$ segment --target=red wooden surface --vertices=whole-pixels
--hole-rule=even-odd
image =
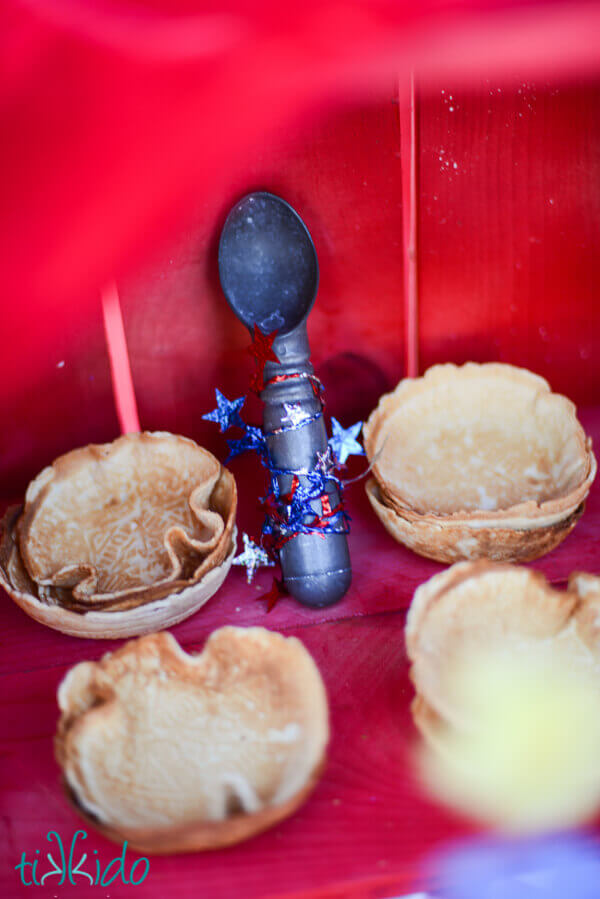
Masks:
[[[600,305],[597,298],[600,275],[600,120],[596,113],[600,102],[600,84],[564,84],[522,81],[511,84],[480,79],[468,89],[456,89],[450,80],[441,83],[439,90],[421,99],[421,146],[420,291],[423,367],[451,358],[457,361],[497,359],[525,366],[551,379],[554,388],[584,403],[597,402],[600,379]]]
[[[351,540],[354,580],[349,594],[338,606],[316,613],[285,599],[269,615],[255,597],[271,583],[268,572],[259,574],[257,586],[247,586],[240,570],[233,571],[220,592],[199,613],[172,629],[175,636],[188,649],[198,648],[213,628],[228,623],[247,625],[258,624],[299,636],[313,654],[326,680],[331,705],[333,733],[327,769],[315,794],[294,818],[272,832],[223,853],[152,860],[143,896],[163,896],[172,889],[185,896],[239,897],[242,882],[245,896],[324,895],[386,897],[423,886],[418,864],[433,847],[452,837],[470,832],[465,824],[424,797],[410,770],[410,747],[414,738],[408,707],[412,695],[403,647],[404,612],[416,586],[442,567],[417,557],[394,542],[375,519],[359,484],[350,489],[347,502],[354,521]],[[0,718],[2,722],[0,784],[4,833],[0,850],[0,889],[3,896],[29,895],[12,870],[24,850],[31,859],[37,847],[43,850],[47,831],[55,829],[68,840],[80,822],[60,794],[58,769],[52,756],[52,738],[57,718],[56,687],[67,667],[83,659],[94,659],[118,643],[77,640],[54,632],[30,620],[2,592],[0,608],[1,681]],[[600,485],[593,487],[585,515],[567,540],[553,553],[533,564],[559,585],[576,569],[599,573]],[[583,412],[581,417],[596,446],[600,446],[600,406]],[[86,850],[97,849],[105,864],[116,855],[107,841],[89,832]],[[252,494],[242,488],[241,524],[251,525],[256,517]],[[130,887],[111,885],[111,897],[125,896]],[[98,895],[96,888],[79,887],[77,895]],[[240,486],[252,480],[237,469]]]
[[[358,895],[370,878],[386,877],[383,896],[408,890],[420,854],[456,828],[456,821],[424,799],[407,771],[407,753],[414,735],[407,706],[410,693],[402,641],[403,613],[395,613],[322,624],[281,628],[287,634],[296,634],[311,651],[324,674],[331,702],[333,735],[326,773],[314,794],[298,814],[273,831],[227,851],[209,854],[152,859],[142,895],[156,897],[173,892],[179,897],[234,897],[245,896],[270,896],[346,883],[347,895]],[[16,887],[17,873],[10,870],[25,849],[31,858],[38,847],[44,852],[46,830],[55,829],[68,841],[79,823],[60,793],[57,768],[52,757],[52,738],[56,720],[55,689],[66,668],[62,665],[30,670],[3,675],[1,710],[7,731],[3,740],[0,782],[4,797],[1,878],[2,896],[28,896],[33,888]],[[89,831],[84,848],[91,854],[96,848],[104,865],[117,854],[115,847]],[[114,884],[105,892],[113,898],[127,895],[131,887]],[[88,897],[103,894],[95,887],[86,889],[83,877],[75,895]],[[51,878],[41,894],[69,895],[69,889],[51,889]],[[198,647],[197,641],[189,641],[187,648]]]

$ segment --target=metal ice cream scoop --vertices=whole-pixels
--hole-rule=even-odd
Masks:
[[[246,196],[233,207],[224,225],[219,246],[219,269],[222,288],[229,304],[240,320],[253,332],[255,324],[265,335],[278,331],[272,347],[280,363],[266,362],[264,377],[266,385],[261,394],[264,405],[264,429],[270,454],[278,469],[314,469],[319,455],[327,452],[328,442],[320,399],[308,375],[313,375],[306,326],[306,320],[316,297],[319,275],[317,256],[311,236],[300,217],[287,202],[269,192],[256,192]],[[321,533],[297,534],[280,548],[280,561],[286,588],[300,603],[315,607],[329,606],[342,598],[351,584],[351,567],[346,534],[326,532]],[[335,483],[329,482],[327,492],[332,510],[340,503]],[[277,476],[282,494],[290,491],[292,475]],[[289,429],[291,405],[295,419],[306,420],[300,427]],[[271,383],[276,376],[301,373],[306,377],[284,379]],[[310,503],[317,516],[323,512],[320,499]],[[306,479],[300,475],[300,484],[306,486]]]

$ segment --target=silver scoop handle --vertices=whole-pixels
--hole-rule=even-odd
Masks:
[[[328,442],[320,397],[316,395],[309,378],[292,378],[267,385],[260,395],[264,403],[264,429],[268,448],[275,466],[280,469],[314,469],[318,455],[327,452]],[[285,585],[290,594],[304,605],[315,607],[328,606],[340,600],[350,587],[352,573],[347,538],[345,533],[325,532],[295,535],[280,548],[280,561]],[[266,383],[276,376],[297,373],[313,374],[313,368],[309,361],[310,353],[305,322],[292,331],[275,339],[273,349],[281,363],[267,362],[265,366],[264,379]],[[313,419],[295,429],[290,429],[284,404],[297,405]],[[340,498],[334,482],[330,482],[327,492],[332,510],[338,505]],[[292,475],[280,475],[277,479],[282,493],[288,493],[292,483]],[[317,516],[322,514],[322,503],[317,499],[310,504]],[[299,484],[309,486],[306,477],[299,475]]]

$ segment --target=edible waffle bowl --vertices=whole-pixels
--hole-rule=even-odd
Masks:
[[[550,551],[568,535],[579,519],[597,470],[591,443],[576,417],[576,408],[566,397],[553,393],[544,378],[510,365],[469,363],[461,367],[449,364],[432,367],[422,378],[402,380],[394,392],[383,397],[364,427],[365,446],[374,476],[366,485],[367,496],[377,516],[395,539],[422,555],[444,563],[483,558],[499,561],[530,561]]]
[[[419,749],[419,770],[434,795],[470,816],[512,834],[540,834],[579,826],[597,816],[600,799],[600,774],[597,763],[600,733],[600,576],[572,574],[566,590],[553,588],[539,572],[519,566],[482,562],[461,562],[422,585],[416,592],[407,617],[406,643],[416,695],[412,705],[413,719],[426,741]]]
[[[252,836],[293,813],[313,789],[323,767],[329,735],[327,697],[318,669],[301,642],[260,628],[223,627],[210,636],[201,654],[186,654],[168,632],[141,637],[97,662],[82,662],[69,671],[58,689],[58,700],[61,713],[55,744],[56,757],[62,768],[68,797],[85,820],[110,838],[149,853],[181,852],[220,848]]]
[[[102,638],[133,636],[170,626],[196,611],[218,590],[228,573],[235,551],[237,494],[234,478],[211,454],[187,438],[160,432],[125,435],[109,444],[88,446],[63,455],[30,483],[23,507],[11,507],[4,518],[0,548],[0,584],[27,614],[46,625],[76,636]]]
[[[570,577],[567,590],[555,590],[541,573],[525,567],[480,561],[459,563],[433,577],[417,589],[408,613],[406,627],[406,644],[411,667],[411,677],[417,694],[413,707],[413,717],[421,732],[434,744],[441,728],[448,726],[466,731],[476,725],[468,716],[453,691],[454,674],[464,659],[494,654],[507,660],[535,658],[543,654],[550,660],[559,658],[571,674],[579,675],[597,691],[600,710],[600,577],[576,572]]]

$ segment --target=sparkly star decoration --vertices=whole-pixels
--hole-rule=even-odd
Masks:
[[[267,454],[267,448],[265,439],[261,429],[250,425],[244,425],[245,429],[245,433],[243,437],[239,439],[228,439],[227,442],[230,452],[226,462],[245,452],[254,451],[260,456]]]
[[[344,465],[349,455],[364,455],[364,449],[357,440],[362,427],[362,422],[358,422],[345,430],[340,424],[335,417],[332,416],[331,421],[332,430],[333,434],[328,443],[336,458],[339,465]]]
[[[275,563],[269,559],[267,553],[244,533],[243,538],[244,548],[243,552],[234,558],[232,564],[239,566],[244,566],[246,570],[247,584],[251,583],[258,568],[262,566],[267,566],[272,567]]]
[[[253,339],[249,351],[254,358],[256,363],[257,369],[251,380],[251,389],[259,394],[264,388],[264,366],[267,361],[278,362],[280,361],[271,347],[277,335],[277,330],[265,336],[255,323],[254,328]]]
[[[266,600],[267,604],[266,611],[268,614],[275,606],[282,597],[289,595],[283,583],[283,581],[276,578],[273,578],[272,586],[268,592],[256,598],[259,600]]]
[[[281,418],[282,423],[289,423],[292,427],[296,428],[313,417],[303,409],[299,403],[284,403],[285,416]]]
[[[328,445],[327,450],[322,453],[316,452],[317,460],[315,466],[315,470],[325,475],[327,475],[335,469],[335,461],[331,446]]]
[[[202,416],[203,419],[214,422],[218,424],[221,432],[224,432],[233,426],[244,427],[244,423],[241,418],[239,413],[245,402],[245,397],[241,397],[230,401],[217,389],[215,391],[217,406],[213,411]]]

